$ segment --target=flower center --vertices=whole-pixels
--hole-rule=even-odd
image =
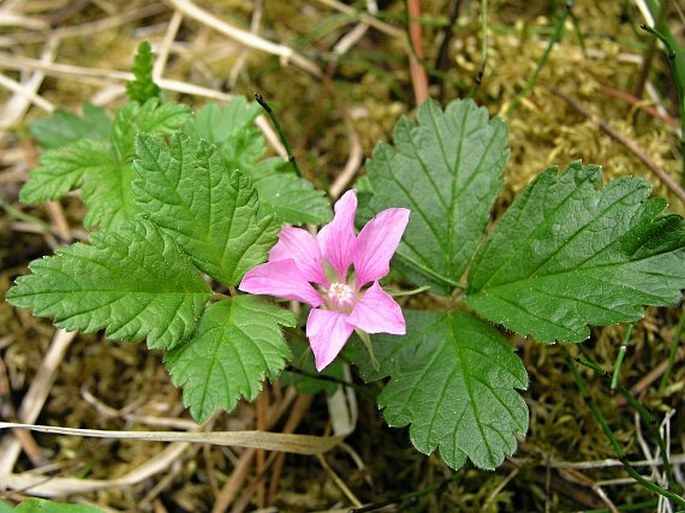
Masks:
[[[328,291],[328,295],[331,300],[335,303],[339,305],[347,305],[352,304],[355,292],[348,284],[339,282],[335,282],[330,285]]]

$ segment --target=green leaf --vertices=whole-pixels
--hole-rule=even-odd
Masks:
[[[601,169],[592,165],[584,167],[576,161],[560,173],[556,168],[548,169],[536,178],[506,212],[475,257],[469,275],[466,303],[487,318],[525,336],[529,335],[542,342],[580,342],[589,336],[588,325],[603,325],[634,321],[643,315],[643,305],[666,305],[676,303],[681,297],[680,289],[685,288],[685,232],[682,219],[674,214],[662,214],[666,201],[659,198],[648,198],[652,187],[643,179],[625,177],[600,187]]]
[[[329,221],[332,217],[330,205],[323,191],[315,190],[311,183],[298,177],[293,171],[290,163],[279,158],[271,158],[260,162],[250,173],[254,181],[254,185],[258,192],[264,213],[275,213],[282,221],[297,225],[306,223],[321,224]]]
[[[279,158],[262,159],[266,150],[263,136],[254,123],[261,109],[256,103],[248,103],[244,97],[238,96],[222,108],[214,104],[207,104],[197,112],[195,119],[186,126],[186,133],[197,139],[205,139],[217,145],[226,165],[230,170],[237,169],[251,177],[259,195],[261,208],[264,213],[275,213],[284,222],[295,224],[311,223],[320,224],[329,221],[332,216],[330,204],[322,191],[315,190],[311,183],[297,176],[289,162]]]
[[[30,132],[44,150],[53,149],[84,139],[105,140],[109,138],[110,120],[102,109],[89,103],[83,103],[83,117],[76,114],[62,110],[57,110],[49,116],[38,119],[29,126]]]
[[[349,353],[367,381],[390,376],[390,380],[378,397],[378,403],[388,424],[393,427],[410,426],[410,439],[419,451],[429,454],[438,449],[443,460],[453,468],[460,468],[469,458],[478,468],[493,469],[516,450],[516,435],[524,435],[528,428],[528,411],[524,400],[515,389],[526,389],[528,379],[523,363],[513,351],[511,344],[493,328],[470,315],[460,312],[441,313],[405,310],[408,334],[401,338],[390,336],[372,336],[375,355],[381,366],[377,372],[372,368],[365,348],[356,343]]]
[[[82,186],[82,198],[88,209],[83,225],[89,229],[98,226],[103,230],[113,230],[121,223],[134,220],[140,211],[134,200],[131,186],[133,175],[132,159],[134,155],[135,137],[140,131],[155,135],[167,135],[183,125],[190,116],[190,111],[186,106],[169,103],[160,103],[156,97],[141,105],[136,102],[130,102],[121,107],[116,114],[112,129],[113,158],[115,163],[108,169],[103,169],[87,175]]]
[[[203,422],[217,409],[232,410],[241,396],[253,401],[262,388],[263,378],[275,379],[284,367],[290,352],[279,326],[295,326],[296,318],[292,313],[267,302],[257,296],[241,295],[211,305],[205,312],[194,337],[168,353],[165,358],[165,364],[175,386],[183,386],[183,401],[198,422]]]
[[[69,504],[50,501],[48,500],[34,498],[23,502],[14,509],[17,513],[102,513],[102,510],[90,506],[78,504]]]
[[[157,98],[161,95],[161,90],[154,82],[152,76],[154,61],[154,54],[148,41],[144,41],[139,44],[138,50],[134,58],[134,63],[133,72],[136,80],[126,83],[127,94],[131,100],[143,103],[152,98]]]
[[[39,158],[39,166],[30,172],[29,179],[20,191],[20,200],[26,203],[33,203],[63,197],[69,192],[82,186],[88,175],[103,176],[111,173],[117,164],[111,153],[111,147],[107,141],[84,139],[53,149],[45,151]]]
[[[203,138],[215,144],[218,148],[228,168],[232,170],[237,168],[244,172],[255,165],[258,160],[263,157],[266,150],[265,141],[259,129],[255,126],[254,122],[260,112],[260,107],[255,103],[250,103],[242,96],[237,96],[223,107],[216,104],[207,104],[197,111],[194,119],[187,124],[185,132],[196,139]]]
[[[458,283],[482,236],[493,203],[502,184],[502,173],[509,153],[506,148],[507,130],[505,123],[496,118],[489,120],[486,109],[477,107],[472,100],[452,101],[443,112],[435,101],[429,100],[420,105],[417,123],[403,117],[395,127],[393,136],[394,148],[386,143],[378,144],[366,166],[366,186],[373,187],[373,194],[360,194],[360,219],[366,221],[383,209],[394,207],[405,207],[412,211],[409,224],[397,251],[395,261],[406,277],[418,285],[430,285],[437,292],[449,294]]]
[[[135,145],[135,137],[140,131],[156,135],[167,135],[183,125],[190,118],[190,110],[183,105],[171,104],[162,104],[155,98],[142,105],[136,102],[128,102],[117,111],[108,140],[83,139],[45,152],[39,159],[40,166],[31,172],[29,179],[21,191],[20,198],[25,202],[34,202],[58,198],[77,188],[82,188],[82,198],[88,210],[83,226],[90,229],[96,226],[103,230],[113,230],[123,222],[134,220],[139,210],[133,199],[131,189],[132,171],[132,161]]]
[[[228,171],[215,146],[205,141],[196,141],[181,133],[175,133],[168,147],[163,141],[144,134],[138,136],[136,169],[138,176],[133,183],[136,200],[150,219],[171,233],[200,269],[224,284],[236,285],[248,270],[265,260],[268,250],[276,243],[276,235],[280,227],[274,216],[259,217],[259,204],[257,194],[249,178],[238,171]]]
[[[134,101],[126,103],[117,111],[112,128],[112,141],[119,161],[123,163],[128,162],[135,154],[135,144],[136,136],[140,133],[147,133],[153,135],[168,135],[181,128],[191,117],[191,110],[185,105],[173,103],[162,103],[155,97],[142,104]]]
[[[100,232],[92,235],[92,245],[77,243],[57,251],[55,256],[33,261],[29,267],[32,273],[18,279],[15,286],[8,291],[6,299],[15,306],[33,309],[35,315],[53,317],[56,326],[69,330],[79,330],[90,332],[105,328],[109,338],[135,341],[146,338],[149,348],[170,348],[192,335],[205,303],[211,295],[211,290],[189,260],[171,240],[150,223],[122,225],[115,233]]]
[[[101,230],[114,231],[120,224],[135,220],[140,211],[134,201],[131,189],[133,171],[131,163],[126,164],[115,164],[108,168],[103,168],[101,173],[89,175],[83,184],[81,192],[83,201],[87,207],[87,212],[83,222],[85,228],[92,229],[98,226]]]

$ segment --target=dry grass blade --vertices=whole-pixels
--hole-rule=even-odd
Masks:
[[[157,53],[153,69],[153,80],[158,81],[162,76],[167,63],[171,47],[174,41],[183,20],[183,16],[179,11],[174,11],[172,18],[169,23],[163,40],[161,44],[157,49]]]
[[[33,90],[29,87],[23,84],[11,79],[0,73],[0,87],[3,87],[25,98],[38,107],[49,113],[54,110],[54,105],[40,96]],[[17,119],[13,119],[11,124],[7,121],[11,116],[3,114],[3,119],[0,123],[0,128],[6,128],[12,125]]]
[[[332,199],[337,199],[352,181],[361,167],[363,159],[363,150],[359,136],[355,130],[348,116],[345,117],[350,150],[348,159],[343,169],[336,178],[330,188],[330,194]]]
[[[54,381],[57,370],[67,349],[76,336],[77,332],[68,332],[58,329],[55,333],[50,347],[43,360],[39,370],[23,400],[18,412],[18,417],[22,422],[33,423],[38,416],[49,394]],[[0,475],[3,479],[13,468],[20,451],[20,443],[13,437],[5,437],[0,444]],[[12,427],[10,424],[5,427]]]
[[[359,12],[354,8],[337,0],[317,0],[322,4],[349,16],[354,17],[363,23],[393,37],[400,38],[405,38],[405,32],[376,18],[372,15]]]
[[[615,459],[606,459],[604,460],[573,462],[569,461],[562,461],[549,463],[551,468],[566,469],[564,468],[583,469],[592,469],[614,467],[622,467],[623,463],[619,460]],[[636,461],[630,461],[631,466],[636,467],[662,465],[664,461],[660,458],[656,458],[654,459]],[[680,465],[685,464],[685,454],[677,454],[669,457],[669,462],[675,465]]]
[[[345,483],[337,474],[328,463],[325,458],[321,455],[317,455],[318,460],[324,470],[343,493],[353,505],[356,508],[362,507],[362,503],[354,494]]]
[[[115,479],[90,479],[47,477],[37,474],[27,473],[2,475],[1,479],[5,489],[29,492],[33,495],[47,497],[58,497],[78,493],[85,493],[91,491],[126,487],[137,484],[166,469],[181,456],[181,455],[191,444],[179,442],[170,445],[143,465],[135,468],[123,476]]]
[[[19,27],[40,31],[44,31],[50,28],[45,20],[20,15],[7,12],[2,12],[0,15],[0,26]]]
[[[204,433],[200,432],[98,430],[36,425],[20,423],[0,422],[0,429],[12,429],[16,428],[27,429],[44,433],[91,437],[99,438],[162,442],[187,442],[226,446],[233,446],[286,452],[307,455],[321,454],[329,451],[340,443],[345,435],[333,436],[319,436],[256,431],[229,431]]]
[[[22,119],[28,108],[31,103],[42,103],[35,97],[46,76],[43,71],[38,70],[33,73],[31,77],[21,84],[21,90],[15,92],[14,96],[6,103],[2,118],[0,122],[0,129],[7,128],[14,125]],[[49,38],[42,53],[40,61],[49,66],[54,60],[60,41],[56,38]]]
[[[111,83],[123,83],[134,79],[133,73],[114,70],[92,68],[56,63],[44,63],[39,60],[17,56],[9,55],[0,51],[0,67],[18,70],[41,70],[48,76],[63,78],[71,78],[87,83],[94,83],[100,85]],[[230,101],[234,95],[185,82],[161,78],[156,81],[162,89],[200,97],[222,101]],[[257,125],[264,134],[269,143],[279,156],[286,158],[287,154],[279,138],[264,116],[259,116],[255,121]],[[125,92],[123,85],[119,89],[121,95]]]
[[[214,29],[248,47],[279,56],[287,62],[291,61],[299,67],[317,77],[322,77],[323,73],[314,62],[299,54],[289,47],[281,44],[274,43],[242,29],[235,27],[220,19],[188,0],[166,0],[167,3],[188,17]]]
[[[69,38],[80,37],[93,37],[95,33],[115,28],[134,21],[159,14],[167,10],[165,6],[157,3],[153,3],[139,8],[128,9],[123,12],[112,16],[108,16],[103,19],[78,25],[65,27],[58,27],[51,31],[43,29],[35,32],[27,32],[0,36],[0,46],[9,46],[26,43],[35,43],[44,41],[49,37],[54,37],[61,40]]]

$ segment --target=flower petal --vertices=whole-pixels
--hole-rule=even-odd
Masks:
[[[387,333],[399,335],[403,335],[407,332],[405,322],[401,308],[380,286],[377,280],[364,294],[355,306],[349,317],[349,321],[357,327],[368,333]]]
[[[315,236],[311,234],[305,229],[292,227],[283,227],[278,235],[278,242],[272,248],[269,253],[269,261],[272,262],[290,259],[293,260],[303,276],[308,281],[318,283],[325,286],[328,284],[323,271],[323,266],[321,253]]]
[[[256,294],[265,294],[300,301],[316,307],[323,303],[323,299],[302,274],[293,260],[289,259],[272,262],[267,262],[259,265],[250,270],[243,278],[238,287],[240,291]]]
[[[347,270],[352,262],[353,249],[355,241],[354,226],[354,221],[357,205],[357,199],[355,190],[349,190],[336,203],[334,207],[335,213],[333,220],[319,230],[317,238],[324,260],[331,265],[338,275],[340,281],[346,281]]]
[[[308,317],[306,329],[306,334],[315,357],[315,364],[318,371],[322,370],[331,363],[340,352],[349,338],[354,328],[353,324],[349,323],[345,314],[329,310],[316,309],[312,309]]]
[[[369,282],[377,280],[388,274],[390,261],[398,245],[408,223],[410,210],[402,208],[384,209],[365,225],[357,237],[353,253],[353,257],[357,287],[360,288]]]

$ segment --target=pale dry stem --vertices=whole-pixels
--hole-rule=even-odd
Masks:
[[[249,32],[234,26],[210,13],[189,0],[166,0],[166,3],[186,16],[196,20],[201,23],[252,49],[258,50],[281,57],[282,61],[286,64],[290,62],[319,78],[324,75],[314,62],[301,55],[286,45],[274,43]]]
[[[57,329],[50,346],[43,360],[39,369],[22,401],[21,405],[18,411],[18,418],[21,422],[31,424],[36,420],[48,396],[63,358],[69,346],[76,336],[76,332],[67,332],[61,329]],[[19,442],[15,437],[4,437],[0,443],[0,475],[3,481],[10,478],[9,474],[14,466],[21,449]]]

